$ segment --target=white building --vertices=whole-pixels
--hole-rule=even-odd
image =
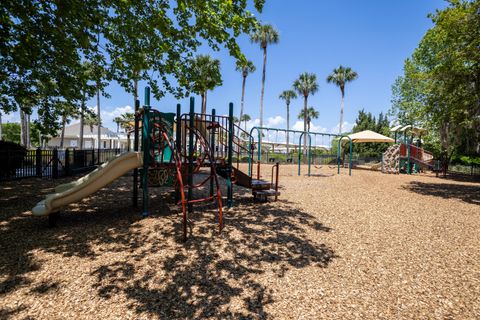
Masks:
[[[94,148],[107,149],[114,149],[118,148],[123,149],[128,149],[128,136],[124,133],[116,133],[105,127],[101,127],[100,147],[98,144],[97,126],[84,125],[84,142],[83,149],[90,149]],[[65,127],[64,141],[63,148],[75,148],[82,149],[80,145],[80,124],[76,123]],[[59,130],[56,137],[51,138],[48,142],[48,147],[60,147],[61,135],[61,130]]]

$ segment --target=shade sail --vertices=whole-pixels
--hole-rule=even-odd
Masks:
[[[370,130],[367,130],[355,133],[354,133],[342,138],[343,141],[348,141],[349,136],[353,143],[359,143],[378,142],[382,142],[393,143],[394,139],[391,138],[372,131]]]

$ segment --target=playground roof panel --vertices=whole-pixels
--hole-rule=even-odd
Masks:
[[[351,139],[353,143],[357,143],[378,142],[384,142],[393,143],[394,139],[391,138],[370,130],[367,130],[359,132],[348,135],[348,137],[343,137],[342,140],[346,140],[347,141]]]

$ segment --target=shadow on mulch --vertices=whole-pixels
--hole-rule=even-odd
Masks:
[[[268,316],[263,307],[273,301],[272,292],[256,278],[271,270],[275,277],[282,277],[289,268],[304,268],[310,266],[325,268],[335,256],[333,250],[322,244],[314,243],[304,235],[307,228],[327,232],[331,230],[306,213],[293,208],[279,209],[276,203],[265,203],[257,207],[247,200],[236,204],[241,213],[226,214],[225,222],[228,230],[214,236],[221,238],[221,242],[226,243],[228,255],[222,255],[217,249],[218,241],[213,240],[210,234],[211,225],[196,227],[195,232],[183,246],[185,250],[180,250],[174,255],[163,260],[158,267],[168,273],[168,279],[159,279],[155,272],[138,276],[133,263],[116,263],[102,266],[93,273],[98,279],[98,292],[100,296],[107,298],[112,294],[124,292],[139,314],[147,313],[168,318],[203,318],[207,317],[224,318],[264,318]],[[246,307],[236,311],[231,311],[230,306],[238,296]],[[134,255],[131,259],[143,259],[156,252],[157,246],[139,255]],[[152,288],[152,283],[160,282],[167,280],[167,284]],[[133,283],[127,280],[132,277],[137,278]],[[109,285],[100,285],[106,281]]]
[[[424,195],[440,197],[446,199],[457,199],[473,204],[480,205],[480,185],[477,186],[473,185],[451,184],[445,183],[428,183],[416,181],[413,181],[402,187],[405,189],[417,193]]]
[[[165,318],[202,318],[206,317],[261,318],[268,317],[263,307],[273,300],[271,290],[255,278],[271,271],[275,277],[283,277],[287,269],[314,266],[320,268],[326,267],[335,256],[334,251],[317,240],[306,236],[313,231],[330,232],[330,228],[322,224],[313,216],[296,208],[290,203],[284,201],[254,204],[250,197],[243,197],[235,203],[236,209],[225,212],[225,230],[221,233],[211,233],[215,226],[211,220],[217,210],[207,207],[203,210],[208,217],[208,223],[193,215],[194,231],[186,243],[181,242],[181,218],[178,210],[171,210],[161,201],[154,201],[160,194],[155,194],[151,203],[156,213],[152,218],[164,219],[169,222],[153,230],[135,223],[140,219],[139,209],[131,209],[131,178],[124,178],[77,205],[66,209],[57,228],[47,228],[46,218],[36,218],[22,213],[28,210],[47,193],[51,191],[52,183],[40,182],[20,204],[11,205],[3,200],[18,194],[24,181],[13,186],[17,189],[1,195],[0,203],[5,204],[0,213],[0,276],[6,280],[0,282],[0,296],[11,293],[18,288],[30,285],[32,294],[44,294],[57,289],[58,283],[33,283],[34,279],[29,279],[29,272],[42,269],[42,261],[38,261],[31,252],[39,249],[46,252],[60,254],[67,258],[73,256],[89,259],[102,259],[92,249],[92,245],[108,245],[109,249],[123,254],[121,260],[105,263],[90,274],[97,279],[94,287],[101,298],[108,299],[113,295],[122,294],[126,296],[131,308],[139,314],[150,314]],[[171,253],[159,257],[153,270],[145,273],[134,263],[163,251]],[[0,317],[13,315],[23,310],[0,310]],[[246,306],[232,311],[228,305],[239,300]],[[161,241],[167,237],[174,237],[176,241]],[[246,195],[246,191],[239,188],[238,193]]]

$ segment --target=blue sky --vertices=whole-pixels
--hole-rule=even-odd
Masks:
[[[281,91],[291,88],[293,82],[301,72],[309,71],[317,75],[320,87],[319,91],[309,99],[309,105],[315,107],[320,113],[319,119],[313,121],[312,131],[336,132],[339,120],[340,92],[334,85],[326,83],[325,79],[330,72],[341,64],[358,72],[359,78],[346,86],[345,129],[350,129],[359,110],[363,108],[376,115],[381,112],[387,112],[390,107],[391,87],[396,77],[402,74],[403,60],[409,57],[425,32],[433,25],[427,15],[446,6],[446,2],[441,0],[420,1],[416,0],[391,1],[369,0],[365,1],[351,0],[337,1],[315,0],[267,0],[263,13],[254,12],[262,22],[273,24],[280,31],[280,43],[268,47],[267,68],[264,104],[264,124],[276,127],[285,127],[286,107],[278,97]],[[225,50],[218,52],[205,51],[221,61],[223,85],[208,93],[208,109],[215,107],[220,114],[226,114],[229,101],[233,103],[238,117],[241,94],[241,74],[235,71],[235,62]],[[257,44],[252,44],[247,36],[241,36],[239,42],[248,59],[253,61],[258,70],[247,78],[245,105],[246,111],[253,119],[258,119],[261,87],[262,52]],[[126,111],[131,111],[132,99],[118,84],[112,83],[108,88],[111,99],[101,98],[103,124],[112,129],[116,127],[112,118]],[[153,100],[151,104],[157,109],[167,112],[173,112],[178,101],[169,95],[159,101]],[[291,105],[291,127],[302,127],[296,118],[303,104],[302,99],[295,99]],[[12,114],[5,117],[4,121],[16,121],[19,115]],[[188,105],[188,98],[180,101],[185,112]],[[93,98],[89,103],[89,107],[95,107],[96,102]],[[196,102],[199,111],[201,98],[197,97]],[[250,125],[259,122],[254,120]]]

